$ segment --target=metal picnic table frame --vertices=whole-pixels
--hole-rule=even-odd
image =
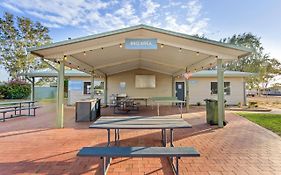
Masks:
[[[106,129],[107,131],[107,146],[110,146],[111,134],[111,130],[114,130],[114,141],[115,145],[119,144],[120,142],[120,130],[123,129],[156,129],[156,130],[160,129],[161,131],[161,141],[163,146],[167,146],[167,130],[170,130],[170,146],[173,147],[174,131],[174,129],[185,128],[191,128],[192,126],[188,123],[182,119],[174,116],[160,116],[162,117],[156,116],[145,117],[141,116],[129,116],[115,117],[109,116],[107,117],[102,117],[100,118],[92,124],[89,128],[96,129]]]
[[[187,103],[186,102],[186,101],[179,100],[175,97],[152,97],[149,99],[153,102],[152,107],[153,110],[153,104],[157,104],[157,114],[159,117],[160,113],[160,104],[163,103],[170,103],[175,104],[173,103],[180,104],[180,114],[182,119],[183,109],[183,104]]]

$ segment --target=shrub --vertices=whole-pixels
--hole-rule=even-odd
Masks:
[[[23,99],[28,97],[31,91],[31,88],[29,84],[24,81],[20,80],[13,80],[5,84],[0,86],[0,98],[9,99]]]

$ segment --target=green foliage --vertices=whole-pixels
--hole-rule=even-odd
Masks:
[[[31,91],[31,88],[29,84],[23,81],[17,80],[13,80],[4,85],[0,85],[0,98],[5,99],[23,99],[28,97]]]
[[[269,54],[265,53],[264,49],[260,40],[260,38],[250,33],[242,33],[244,34],[234,35],[229,38],[222,39],[221,41],[227,43],[233,44],[249,48],[253,51],[251,55],[245,57],[238,60],[236,60],[226,64],[225,66],[227,70],[232,70],[236,71],[249,72],[256,73],[256,76],[253,76],[247,79],[248,88],[250,89],[255,88],[260,89],[261,85],[264,89],[268,84],[268,83],[274,76],[279,75],[281,74],[281,63],[277,60],[273,58],[270,58]]]
[[[29,71],[35,69],[46,67],[46,65],[41,62],[41,60],[35,58],[34,56],[27,53],[27,48],[38,46],[45,44],[50,42],[51,40],[48,34],[49,30],[38,22],[32,22],[29,18],[21,17],[15,17],[9,13],[5,13],[1,19],[0,17],[0,50],[1,48],[0,57],[0,62],[13,78],[16,78],[16,73],[20,72],[24,73]]]
[[[259,113],[238,113],[239,115],[244,117],[253,122],[274,132],[280,136],[281,136],[281,114],[277,114]]]

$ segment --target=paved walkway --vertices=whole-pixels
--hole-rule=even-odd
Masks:
[[[25,117],[9,120],[4,123],[0,123],[0,174],[6,175],[17,174],[44,174],[48,175],[55,174],[101,174],[101,160],[98,158],[80,158],[76,157],[77,150],[84,146],[102,146],[106,144],[106,131],[101,130],[87,129],[90,123],[86,122],[82,123],[74,123],[74,109],[70,107],[66,107],[65,115],[67,116],[65,120],[66,126],[64,129],[55,129],[55,105],[49,105],[39,109],[37,117]],[[243,118],[227,112],[226,119],[230,122],[225,128],[219,129],[207,125],[204,118],[205,112],[201,109],[194,108],[190,113],[184,115],[184,119],[193,125],[193,129],[183,129],[175,131],[175,140],[174,144],[177,146],[194,146],[201,154],[201,158],[184,158],[180,159],[180,174],[204,174],[208,175],[219,174],[235,174],[239,175],[248,174],[258,175],[259,174],[281,174],[281,138],[267,130],[256,125]],[[115,158],[113,161],[108,173],[110,175],[144,175],[158,174],[171,175],[172,171],[166,159],[154,158]],[[129,145],[134,146],[161,146],[160,139],[160,131],[153,131],[145,130],[137,131],[125,130],[121,132],[121,146]],[[164,114],[175,109],[164,108],[166,112]],[[103,113],[109,113],[108,109]]]

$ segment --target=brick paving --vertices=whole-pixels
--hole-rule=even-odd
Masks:
[[[23,117],[9,120],[0,123],[0,175],[23,174],[44,174],[48,175],[59,174],[101,174],[101,160],[98,158],[86,158],[76,157],[77,151],[84,146],[102,146],[106,144],[106,131],[102,130],[88,129],[90,122],[74,123],[74,107],[65,107],[65,129],[55,129],[55,104],[50,104],[44,106],[38,110],[36,117]],[[267,130],[243,118],[231,113],[226,113],[226,118],[229,122],[227,126],[221,129],[205,124],[205,113],[203,108],[193,107],[190,112],[184,114],[184,119],[193,125],[193,129],[180,129],[175,131],[175,146],[193,146],[201,153],[201,157],[197,158],[181,158],[179,162],[180,164],[180,174],[223,175],[238,175],[281,174],[281,138]],[[154,174],[169,175],[173,173],[166,158],[114,158],[108,172],[109,175],[141,175],[145,174],[149,175]],[[152,130],[121,130],[121,146],[161,146],[160,139],[160,131]],[[163,115],[179,112],[176,108],[163,107],[161,109]],[[144,107],[139,115],[155,115],[156,111]],[[109,108],[101,110],[103,114],[109,115],[112,111]]]

